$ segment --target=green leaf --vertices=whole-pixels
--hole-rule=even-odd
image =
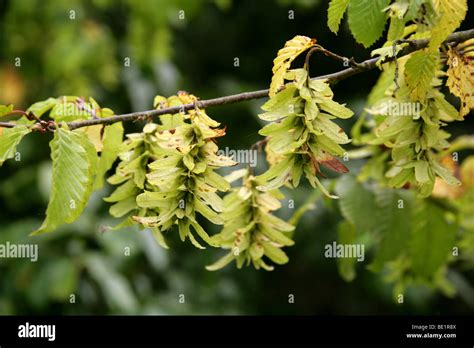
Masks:
[[[161,123],[166,130],[172,129],[180,126],[184,124],[184,122],[182,114],[164,114],[159,116]]]
[[[411,128],[416,126],[411,117],[405,116],[402,117],[398,116],[389,116],[375,129],[375,133],[377,137],[384,138],[388,138],[392,137],[396,135],[405,129]]]
[[[91,278],[99,285],[109,308],[110,308],[115,312],[119,311],[119,313],[133,313],[137,311],[139,307],[138,301],[130,284],[125,276],[120,272],[118,272],[112,259],[104,256],[98,253],[89,253],[84,255],[83,254],[84,265]]]
[[[40,228],[32,234],[38,234],[54,230],[60,225],[66,223],[71,223],[77,219],[82,212],[87,202],[92,191],[93,180],[97,164],[96,150],[85,133],[69,131],[63,127],[59,127],[55,132],[53,140],[50,143],[53,164],[52,185],[50,199],[46,213],[46,218]]]
[[[192,226],[201,239],[211,246],[216,246],[207,233],[202,227],[200,224],[195,221],[191,221],[190,225]],[[189,235],[191,236],[191,232]]]
[[[183,156],[183,163],[187,168],[190,172],[191,171],[194,169],[195,165],[193,157],[189,154]]]
[[[205,217],[207,219],[213,223],[219,225],[223,224],[224,222],[220,215],[218,214],[198,198],[195,198],[194,201],[195,206],[195,210]]]
[[[438,53],[430,53],[426,51],[417,51],[410,56],[405,65],[404,73],[407,84],[411,92],[411,96],[414,100],[423,101],[426,97],[427,92],[431,89],[431,83],[435,75],[437,69]]]
[[[94,189],[99,189],[103,186],[104,182],[104,177],[107,171],[111,168],[117,157],[120,152],[124,131],[122,123],[116,123],[105,127],[103,135],[103,148],[98,162],[97,173],[94,185]]]
[[[373,87],[367,98],[367,108],[372,106],[381,99],[385,97],[387,89],[392,85],[394,80],[395,66],[394,64],[388,65],[384,65],[384,69],[381,73],[376,83]]]
[[[416,143],[420,136],[420,132],[421,124],[417,123],[412,126],[405,129],[397,135],[394,146],[394,150],[392,150],[392,156],[395,161],[397,161],[395,154],[395,149],[400,150],[405,153],[403,155],[404,158],[411,158],[411,153],[412,155],[413,150],[409,145]]]
[[[45,113],[53,108],[58,102],[58,100],[54,98],[49,98],[46,100],[35,103],[29,107],[26,111],[28,114],[28,112],[32,112],[35,116],[39,118]]]
[[[206,183],[210,185],[220,191],[227,191],[230,187],[230,185],[228,181],[223,177],[216,173],[215,173],[213,169],[207,168],[204,174],[204,178]],[[232,172],[233,175],[234,173],[238,175],[237,171]],[[246,171],[246,169],[243,169],[243,171]]]
[[[50,287],[49,290],[49,295],[54,299],[58,301],[64,301],[69,299],[70,294],[75,291],[79,278],[79,270],[76,266],[74,259],[63,258],[57,260],[53,263],[49,263],[47,267],[48,273],[48,279]]]
[[[235,257],[232,251],[224,256],[212,265],[206,266],[206,269],[209,271],[215,271],[221,269],[231,262]]]
[[[292,225],[296,226],[301,218],[307,211],[312,210],[316,208],[316,201],[320,198],[321,194],[321,191],[317,190],[313,190],[311,194],[307,197],[303,204],[295,211],[289,220],[288,223]]]
[[[163,248],[168,249],[170,249],[169,248],[163,235],[159,229],[155,227],[150,229],[155,239]]]
[[[457,186],[461,185],[461,183],[448,169],[444,167],[435,160],[432,160],[430,163],[432,167],[436,174],[440,176],[444,181],[450,185],[457,185]]]
[[[289,238],[279,231],[270,227],[268,227],[264,225],[261,226],[262,230],[263,234],[264,234],[274,242],[286,246],[290,246],[294,245],[294,241]]]
[[[354,113],[353,112],[353,111],[343,105],[336,102],[330,99],[325,98],[320,104],[318,104],[319,108],[328,113],[342,119],[346,119],[352,117]]]
[[[306,88],[305,86],[308,80],[309,75],[307,70],[303,68],[300,68],[296,69],[288,70],[288,71],[285,75],[285,79],[294,82],[295,87],[299,89],[301,95],[301,90]]]
[[[328,137],[324,135],[322,135],[317,137],[317,146],[333,155],[339,156],[343,156],[346,151],[340,146],[335,142]]]
[[[256,178],[258,183],[261,183],[261,185],[257,186],[257,189],[263,191],[268,191],[277,188],[281,187],[288,179],[288,174],[290,173],[291,169],[294,164],[294,156],[286,156],[284,159],[275,165],[271,166],[267,171],[260,175]]]
[[[366,47],[370,46],[380,38],[384,30],[387,16],[383,10],[387,7],[391,0],[350,0],[348,14],[349,27],[356,41],[362,44]]]
[[[256,199],[256,203],[262,211],[266,212],[269,211],[273,211],[278,209],[281,208],[281,204],[278,198],[277,198],[270,193],[272,192],[266,192],[261,194],[257,195]]]
[[[49,116],[57,122],[70,122],[79,120],[83,120],[92,118],[94,113],[97,117],[102,117],[102,112],[100,111],[100,107],[94,99],[89,98],[89,102],[84,101],[83,99],[75,96],[64,96],[57,99],[55,104],[50,112]],[[112,111],[109,109],[104,109],[105,110]],[[83,102],[79,102],[80,99]],[[107,111],[106,114],[110,114]]]
[[[363,233],[373,231],[376,225],[376,222],[373,215],[377,208],[374,194],[361,183],[357,181],[355,177],[351,175],[346,175],[337,182],[335,190],[339,198],[339,205],[341,212],[345,219],[354,224],[358,232]]]
[[[454,106],[446,100],[444,94],[440,93],[433,98],[433,102],[434,106],[438,112],[441,120],[450,122],[456,120],[463,120],[459,116],[458,112]],[[448,88],[449,86],[449,82],[447,82]],[[448,71],[448,77],[449,75],[449,69]],[[456,138],[456,140],[460,138]],[[448,79],[449,81],[449,76]]]
[[[14,157],[16,152],[16,148],[21,141],[25,135],[31,132],[31,130],[25,126],[19,126],[21,125],[10,128],[5,128],[1,134],[0,132],[0,167],[6,160]]]
[[[266,256],[271,260],[277,264],[281,265],[286,263],[289,261],[288,257],[284,251],[283,251],[279,248],[267,242],[265,242],[261,245],[263,245],[265,256]]]
[[[394,260],[405,250],[409,240],[411,232],[411,217],[413,196],[408,192],[404,192],[383,188],[379,188],[375,190],[377,208],[375,211],[376,225],[376,238],[380,240],[375,257],[369,268],[376,272],[381,271],[386,262]]]
[[[305,102],[304,112],[307,120],[312,121],[316,118],[319,113],[319,109],[315,101],[314,100],[310,100]]]
[[[134,182],[132,180],[128,180],[123,184],[117,187],[114,191],[110,196],[104,198],[104,201],[109,202],[118,202],[128,198],[128,197],[133,196],[135,197],[139,190],[136,186]]]
[[[305,172],[306,176],[310,183],[311,184],[314,186],[312,182],[314,179],[314,182],[318,188],[322,191],[323,194],[329,198],[334,199],[338,199],[340,198],[336,195],[333,195],[329,193],[329,192],[325,187],[319,180],[316,175],[314,178],[312,178],[310,177],[310,173],[308,173],[307,166],[305,168]]]
[[[337,264],[339,273],[344,280],[348,282],[352,281],[356,277],[355,267],[357,259],[358,258],[352,257],[337,258]],[[337,232],[338,234],[338,244],[354,244],[356,240],[356,231],[354,225],[346,221],[342,221],[338,226]]]
[[[396,166],[391,168],[394,169],[395,174],[392,176],[385,175],[390,178],[388,185],[395,188],[400,188],[406,184],[404,183],[411,181],[414,177],[414,172],[412,168],[403,169],[399,167]]]
[[[313,123],[316,129],[320,129],[323,134],[331,140],[338,144],[346,144],[350,142],[350,140],[342,128],[332,121],[326,115],[320,114],[317,119]]]
[[[447,261],[453,246],[457,229],[455,224],[447,222],[444,217],[444,211],[433,204],[426,201],[419,201],[415,206],[413,221],[413,231],[410,243],[411,268],[415,274],[429,280]]]
[[[268,228],[272,228],[283,232],[290,232],[294,230],[295,228],[294,226],[275,216],[271,214],[264,214],[260,216],[261,224],[266,225]]]
[[[13,109],[13,105],[11,104],[9,105],[0,105],[0,117],[4,116],[5,115],[10,113]]]
[[[394,41],[399,39],[402,37],[405,27],[405,20],[397,17],[393,17],[390,19],[390,23],[389,30],[387,36],[387,40],[390,41]]]
[[[112,206],[110,207],[109,212],[113,217],[121,217],[133,210],[137,208],[136,200],[135,196],[130,196],[130,197],[124,200],[118,202]]]
[[[431,181],[432,179],[429,174],[429,165],[428,161],[421,160],[416,162],[414,169],[415,169],[415,177],[418,182],[423,183]]]
[[[328,10],[328,17],[327,24],[329,28],[333,33],[337,33],[338,32],[340,23],[343,17],[347,7],[349,3],[349,0],[331,0]]]
[[[296,88],[293,86],[288,86],[283,90],[278,93],[267,101],[261,108],[266,112],[258,115],[260,119],[268,121],[274,121],[287,116],[291,114],[296,112],[297,106],[301,99],[300,97],[295,97]]]

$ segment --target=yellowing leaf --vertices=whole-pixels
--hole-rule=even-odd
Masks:
[[[340,23],[343,17],[348,5],[350,0],[331,0],[328,10],[328,17],[327,24],[329,28],[333,33],[337,33],[338,32]]]
[[[284,83],[284,77],[287,71],[290,67],[293,60],[299,55],[311,47],[315,45],[316,41],[317,40],[304,36],[297,35],[292,39],[286,42],[284,48],[280,49],[276,57],[273,62],[273,70],[272,68],[273,75],[270,87],[269,95],[270,97],[274,96],[283,85]]]
[[[15,157],[16,148],[25,135],[29,133],[30,129],[25,126],[16,126],[12,128],[7,128],[0,132],[0,166],[8,159]],[[0,128],[1,131],[4,128]]]
[[[38,234],[50,231],[56,229],[59,225],[74,222],[82,212],[91,194],[97,159],[95,149],[85,133],[70,131],[60,126],[55,132],[54,137],[50,144],[53,164],[52,185],[50,199],[46,213],[46,218],[40,228],[32,234]]]
[[[168,103],[167,98],[163,96],[158,95],[156,96],[155,96],[153,104],[154,108],[158,109],[163,108],[164,108],[168,107]]]
[[[435,75],[437,67],[438,55],[437,53],[431,53],[427,51],[417,51],[411,55],[407,62],[406,62],[404,71],[406,82],[410,90],[412,98],[417,101],[423,102],[427,93],[431,87],[431,83]]]
[[[474,52],[472,51],[463,54],[456,48],[448,47],[448,59],[447,84],[452,94],[460,98],[462,103],[459,115],[464,116],[469,113],[470,109],[474,108]],[[470,40],[474,45],[474,40]]]
[[[103,145],[101,154],[99,159],[96,177],[94,185],[94,189],[98,189],[103,186],[104,178],[105,173],[111,168],[117,157],[121,149],[122,140],[124,131],[122,123],[119,122],[105,127],[102,142]]]
[[[103,125],[91,125],[93,126],[89,126],[85,127],[83,131],[86,133],[89,139],[94,146],[97,152],[101,152],[103,148],[102,137],[102,131]]]
[[[433,0],[434,5],[438,16],[438,21],[433,28],[431,32],[431,38],[429,46],[430,51],[436,50],[447,37],[450,34],[456,30],[464,19],[467,12],[467,0]]]

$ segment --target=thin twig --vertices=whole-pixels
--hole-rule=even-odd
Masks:
[[[306,54],[304,66],[304,68],[308,73],[309,75],[309,64],[311,55],[315,52],[320,51],[321,51],[322,47],[318,45],[316,46],[311,48]]]
[[[251,145],[250,150],[258,150],[256,151],[261,152],[263,148],[270,139],[268,136],[263,139],[258,141],[255,143]]]
[[[268,136],[263,139],[258,141],[255,143],[251,145],[250,150],[251,151],[257,150],[257,152],[262,152],[263,149],[266,145],[270,139],[270,137]],[[253,167],[252,167],[249,162],[247,166],[248,171],[252,176],[253,174]]]
[[[400,89],[400,86],[398,81],[399,75],[399,66],[398,61],[399,60],[395,59],[395,60],[394,81],[396,86],[393,92],[393,96],[395,96],[396,92]],[[397,53],[396,51],[397,41],[394,41],[392,49],[393,50],[392,55],[394,57],[396,57]]]
[[[12,128],[14,127],[18,125],[13,123],[7,122],[0,122],[0,127],[5,128]]]
[[[165,114],[173,114],[196,108],[194,107],[205,108],[221,105],[231,104],[249,100],[264,98],[268,96],[269,89],[265,89],[256,91],[241,93],[182,105],[161,109],[144,111],[118,115],[102,118],[71,122],[66,123],[71,130],[83,127],[100,124],[109,125],[118,122],[123,122],[149,118]],[[315,77],[312,79],[327,79],[332,85],[342,80],[365,71],[374,69],[380,57],[375,57],[356,64],[353,60],[349,60],[352,66],[346,69],[330,74]],[[429,43],[429,39],[422,39],[418,40],[412,40],[409,45],[400,51],[396,58],[407,55],[415,51],[426,47]],[[474,29],[457,32],[449,35],[444,44],[462,42],[474,37]],[[12,128],[16,124],[1,122],[0,127]],[[333,54],[338,57],[344,59],[343,57]]]

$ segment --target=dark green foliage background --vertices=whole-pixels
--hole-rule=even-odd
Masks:
[[[474,311],[461,297],[447,298],[426,288],[409,289],[404,305],[394,303],[391,286],[359,264],[357,278],[348,284],[339,276],[335,260],[323,258],[324,245],[336,240],[336,226],[341,219],[334,201],[319,201],[317,209],[306,213],[297,228],[295,237],[296,245],[286,249],[291,261],[272,272],[257,271],[252,268],[238,270],[232,265],[219,272],[208,272],[203,268],[222,255],[218,250],[199,251],[187,243],[180,243],[176,232],[170,235],[171,251],[160,248],[146,232],[129,229],[102,233],[102,226],[115,224],[107,214],[108,205],[101,200],[111,191],[109,186],[95,193],[84,214],[77,222],[54,233],[38,237],[27,236],[42,222],[48,198],[51,173],[48,142],[52,135],[32,134],[20,146],[21,162],[9,161],[0,169],[0,243],[39,243],[39,260],[35,264],[26,260],[0,259],[0,314],[379,314],[401,313],[424,314],[466,314]],[[169,95],[179,90],[186,90],[204,99],[268,87],[271,76],[272,59],[283,43],[297,34],[316,37],[319,43],[335,52],[361,60],[368,58],[370,52],[354,42],[345,22],[337,38],[326,26],[327,1],[294,0],[194,1],[111,1],[107,0],[71,1],[0,0],[0,103],[7,104],[13,101],[4,99],[10,86],[4,77],[16,57],[22,57],[22,67],[13,71],[20,86],[16,94],[18,108],[27,108],[29,104],[51,96],[68,95],[93,96],[100,104],[120,113],[150,109],[154,94]],[[227,136],[218,142],[221,147],[245,149],[259,139],[257,132],[261,125],[256,115],[263,101],[253,101],[209,109],[208,113],[227,127]],[[366,97],[377,78],[377,72],[373,71],[344,81],[334,88],[337,101],[346,102],[354,111],[361,111]],[[320,56],[313,56],[311,67],[313,76],[342,69],[339,64]],[[310,188],[304,185],[297,190],[289,192],[286,199],[295,199],[297,209],[309,194]],[[453,126],[450,131],[456,134],[473,126],[472,120]],[[126,124],[127,131],[140,130],[140,124]],[[123,57],[131,57],[131,67],[123,67]],[[282,209],[279,216],[288,218],[293,211]],[[76,10],[76,20],[69,20],[70,9]],[[76,304],[69,304],[70,293],[76,294]],[[295,295],[295,304],[288,304],[289,293]],[[185,10],[185,20],[178,20],[179,10]],[[294,10],[295,20],[288,20],[288,10]],[[473,27],[468,17],[461,29]],[[184,304],[177,302],[181,293],[187,298]],[[124,256],[124,247],[130,247],[131,256]],[[240,67],[234,67],[234,57],[239,57]],[[463,274],[474,281],[471,271]],[[361,163],[354,163],[350,169],[356,169]],[[218,230],[210,226],[210,233]]]

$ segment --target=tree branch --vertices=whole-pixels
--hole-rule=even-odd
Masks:
[[[88,126],[101,124],[108,125],[118,122],[133,121],[146,119],[165,114],[173,114],[192,109],[196,107],[205,108],[221,105],[231,104],[249,100],[264,98],[268,96],[268,89],[254,91],[241,93],[212,99],[198,101],[196,104],[192,103],[173,107],[117,115],[105,118],[100,118],[88,120],[71,122],[67,123],[68,127],[72,130]],[[332,85],[342,80],[357,74],[374,69],[380,57],[375,57],[364,61],[359,64],[349,59],[352,66],[346,69],[333,73],[312,78],[314,79],[328,79]],[[465,41],[474,37],[474,29],[456,32],[448,36],[443,44],[453,44]],[[407,55],[417,50],[425,48],[429,43],[429,39],[422,39],[418,40],[405,41],[410,44],[398,54],[397,58]],[[0,127],[12,128],[16,125],[11,123],[0,122]],[[344,58],[334,54],[329,54],[329,56],[336,56],[340,58]],[[385,60],[390,62],[394,57]]]
[[[0,127],[5,128],[12,128],[16,126],[17,124],[12,123],[8,122],[0,122]]]

